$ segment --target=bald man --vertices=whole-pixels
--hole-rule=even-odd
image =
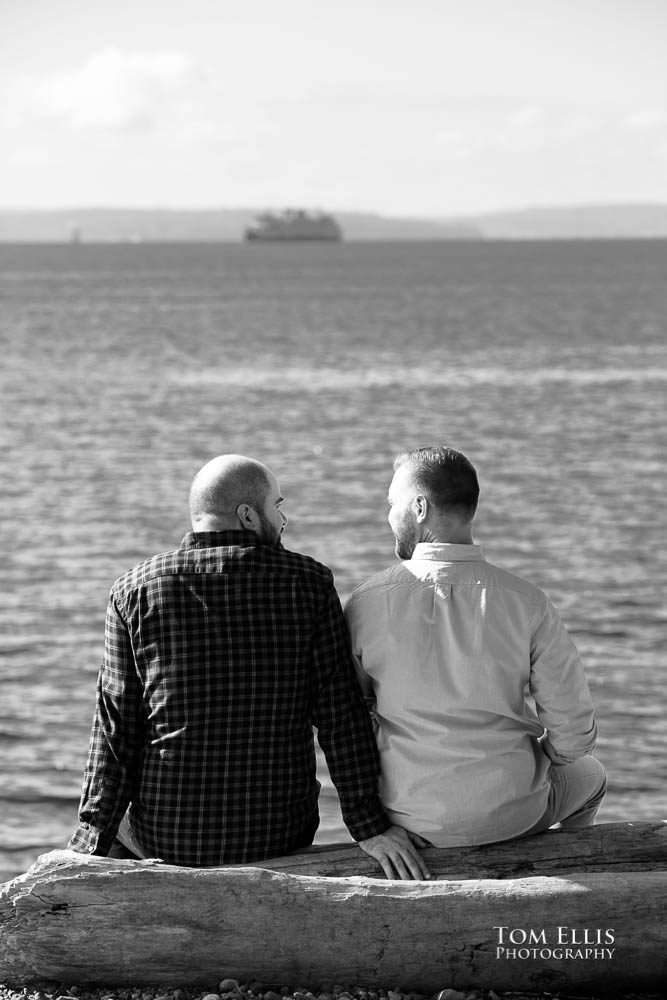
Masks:
[[[287,523],[279,483],[267,466],[241,455],[220,455],[196,474],[190,490],[191,529],[177,549],[147,559],[113,583],[107,611],[104,657],[98,680],[96,706],[79,813],[79,825],[68,846],[77,851],[100,855],[158,857],[168,863],[197,867],[253,862],[307,848],[312,842],[319,823],[314,726],[340,799],[343,818],[354,840],[380,863],[387,877],[428,878],[429,874],[417,849],[420,839],[389,822],[378,797],[378,756],[370,719],[355,674],[347,630],[330,569],[312,559],[283,549],[280,538]]]

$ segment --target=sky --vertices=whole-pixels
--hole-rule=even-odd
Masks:
[[[667,202],[667,0],[177,0],[0,0],[0,208],[108,206],[192,208],[277,208],[288,205],[399,216],[448,217],[534,206],[585,204]]]

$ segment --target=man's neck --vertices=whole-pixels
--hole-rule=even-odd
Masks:
[[[455,544],[470,545],[475,544],[470,524],[463,525],[451,523],[445,526],[441,525],[437,527],[426,527],[420,541],[429,543],[440,544]]]

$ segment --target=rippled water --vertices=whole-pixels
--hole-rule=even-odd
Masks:
[[[584,657],[600,718],[600,756],[610,773],[610,790],[599,819],[665,818],[666,806],[665,722],[666,522],[667,243],[618,243],[481,243],[312,246],[0,246],[0,334],[2,346],[2,552],[0,750],[0,881],[22,870],[42,851],[62,845],[73,830],[102,645],[104,610],[111,579],[148,554],[177,545],[187,528],[187,486],[199,465],[222,450],[250,453],[268,463],[280,478],[290,522],[284,543],[331,564],[343,599],[357,581],[394,559],[384,502],[395,451],[441,440],[464,450],[479,468],[483,492],[476,536],[492,560],[544,587],[559,607]],[[322,841],[344,838],[335,797],[324,771]]]

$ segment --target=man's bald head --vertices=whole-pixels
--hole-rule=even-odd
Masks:
[[[275,478],[267,467],[253,459],[238,454],[229,454],[216,457],[201,468],[192,482],[189,499],[190,513],[193,531],[213,531],[239,528],[239,507],[248,507],[257,512],[262,511]]]

